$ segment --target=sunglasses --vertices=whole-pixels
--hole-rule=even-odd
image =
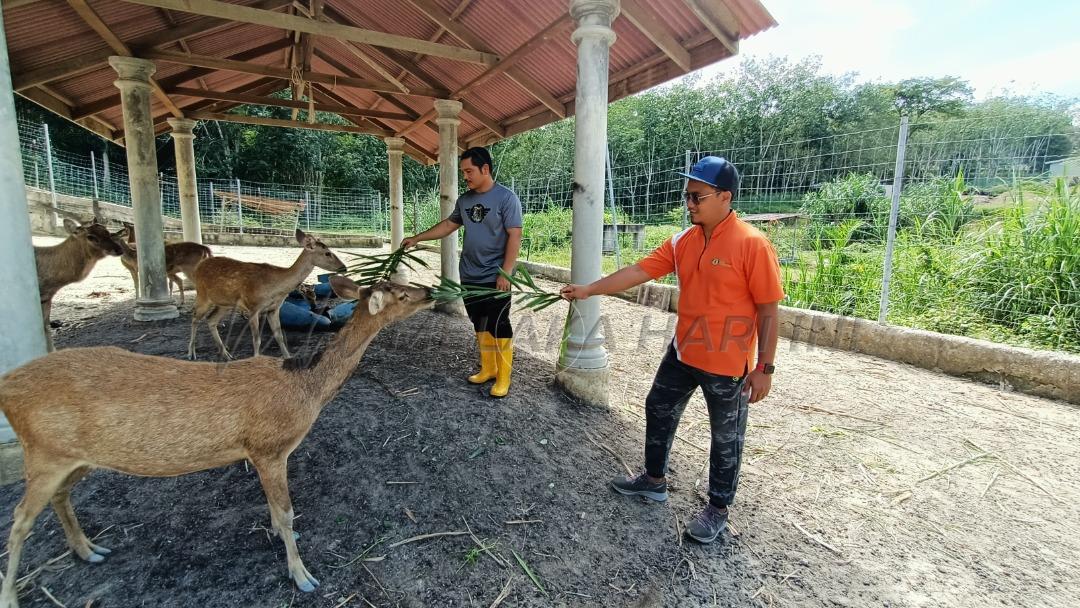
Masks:
[[[718,194],[721,192],[714,192],[705,194],[701,194],[692,192],[684,191],[683,196],[686,201],[692,202],[695,204],[699,204],[701,200]]]

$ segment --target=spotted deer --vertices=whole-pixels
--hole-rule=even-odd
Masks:
[[[384,327],[434,305],[428,289],[385,282],[364,289],[345,277],[333,276],[330,284],[340,297],[358,300],[355,313],[319,356],[307,361],[259,356],[222,365],[138,354],[114,347],[72,348],[41,357],[0,378],[0,407],[21,442],[25,457],[26,486],[24,496],[15,509],[8,544],[8,566],[0,596],[0,608],[17,607],[16,582],[23,544],[38,514],[50,502],[62,525],[68,545],[76,556],[92,563],[102,562],[111,551],[91,542],[81,528],[71,502],[71,488],[93,469],[107,469],[139,476],[162,477],[192,473],[248,459],[255,467],[267,499],[273,529],[285,544],[289,575],[301,591],[311,592],[319,584],[302,563],[293,532],[293,511],[287,481],[287,459],[309,432],[317,417],[350,377],[374,337]],[[101,390],[123,385],[124,391]]]
[[[121,247],[105,227],[95,220],[81,224],[69,218],[64,218],[63,225],[69,236],[59,244],[52,246],[35,246],[34,250],[43,320],[43,327],[49,353],[54,351],[50,321],[52,301],[58,291],[65,286],[84,280],[90,273],[97,262],[107,256],[120,256],[123,252]]]
[[[184,284],[179,275],[182,271],[186,278],[194,282],[193,278],[195,267],[206,258],[212,257],[212,253],[209,247],[198,243],[184,241],[165,244],[166,273],[170,282],[170,295],[174,284],[179,292],[181,305],[185,304],[185,295]],[[121,262],[131,275],[133,280],[136,295],[139,289],[138,274],[138,263],[134,227],[126,222],[123,230],[114,234],[124,251],[121,257]]]
[[[254,352],[257,356],[261,350],[260,317],[265,312],[274,336],[283,356],[290,357],[278,313],[285,298],[317,267],[334,272],[345,270],[345,264],[321,241],[297,228],[295,238],[304,248],[291,267],[286,268],[260,263],[243,262],[220,256],[208,258],[196,267],[194,277],[196,288],[196,301],[194,306],[188,356],[193,361],[196,357],[196,336],[199,322],[205,318],[212,336],[224,359],[232,359],[221,338],[217,326],[226,313],[235,308],[248,316],[253,342]]]

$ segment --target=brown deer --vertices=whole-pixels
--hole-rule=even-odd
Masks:
[[[184,285],[178,273],[183,272],[186,278],[194,282],[193,276],[195,267],[203,260],[213,256],[210,248],[204,245],[192,242],[165,243],[166,273],[170,282],[170,295],[174,284],[179,292],[181,305],[185,304],[185,296]],[[139,289],[137,252],[135,238],[134,226],[125,222],[123,231],[114,234],[124,251],[121,257],[121,262],[132,276],[136,295]]]
[[[65,286],[85,279],[99,260],[109,255],[120,256],[123,250],[106,228],[95,220],[81,225],[70,218],[65,218],[62,223],[69,235],[65,240],[55,246],[35,246],[34,251],[45,335],[49,353],[54,351],[50,321],[52,300],[58,291]]]
[[[93,469],[102,468],[140,476],[175,476],[218,467],[246,459],[254,465],[269,503],[272,526],[286,546],[289,575],[302,591],[312,592],[318,584],[300,559],[292,527],[293,512],[287,481],[287,459],[306,436],[325,405],[334,398],[359,363],[368,345],[383,327],[433,305],[428,289],[388,283],[362,288],[347,278],[334,276],[330,284],[340,297],[359,300],[355,313],[322,353],[310,361],[259,356],[223,365],[136,354],[116,347],[70,348],[33,361],[0,378],[0,406],[22,444],[25,456],[26,487],[24,496],[15,509],[8,544],[9,564],[0,595],[0,608],[17,607],[16,579],[23,544],[39,512],[51,501],[73,553],[92,563],[103,561],[109,550],[91,543],[80,526],[70,500],[71,487]],[[101,390],[109,385],[126,387],[121,392]]]
[[[212,336],[224,359],[232,359],[219,334],[217,324],[231,309],[236,308],[248,316],[255,356],[261,353],[260,314],[266,313],[275,339],[284,357],[290,356],[280,323],[279,310],[287,295],[303,281],[315,267],[337,272],[345,270],[345,265],[324,243],[296,228],[295,238],[303,247],[302,252],[290,267],[286,268],[260,263],[243,262],[225,257],[210,257],[195,268],[196,301],[194,306],[188,356],[192,360],[196,359],[195,344],[199,322],[205,317]]]

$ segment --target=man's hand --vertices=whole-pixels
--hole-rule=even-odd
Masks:
[[[561,289],[560,294],[563,299],[570,301],[586,299],[592,295],[589,292],[588,286],[578,285],[566,285]]]
[[[767,397],[771,389],[772,376],[758,370],[754,370],[749,373],[746,380],[746,384],[750,394],[749,403],[756,403]]]
[[[501,291],[507,292],[511,292],[512,285],[508,279],[504,275],[500,274],[496,282],[496,288]]]
[[[413,237],[408,237],[402,240],[401,245],[404,249],[409,249],[417,246],[420,241],[416,236],[411,236]]]

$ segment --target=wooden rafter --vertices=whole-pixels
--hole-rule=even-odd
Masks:
[[[119,138],[116,131],[108,128],[101,122],[88,117],[79,119],[73,118],[71,106],[48,92],[38,87],[18,92],[21,96],[62,117],[110,141],[115,141]]]
[[[13,86],[17,91],[45,83],[81,74],[105,66],[109,56],[114,55],[112,48],[87,53],[62,61],[12,76]],[[128,43],[134,53],[147,49],[169,45],[193,36],[207,34],[235,24],[213,17],[205,17],[136,39]],[[290,0],[263,0],[252,6],[268,10],[273,10],[289,4]]]
[[[406,141],[405,152],[421,163],[429,165],[437,161],[437,156],[424,149],[412,139],[405,137]],[[316,99],[325,99],[337,104],[350,105],[349,101],[340,95],[332,91],[327,90],[321,85],[315,86]],[[386,128],[392,130],[385,120],[378,118],[368,118],[367,121],[381,128]],[[354,123],[358,122],[356,119],[349,117],[344,117]]]
[[[169,92],[174,95],[196,98],[233,102],[243,104],[270,106],[300,109],[309,109],[309,102],[282,99],[251,94],[180,87],[173,87]],[[338,104],[314,103],[314,109],[318,111],[335,113],[344,116],[375,117],[396,120],[408,120],[409,116],[402,113],[361,109]]]
[[[711,34],[725,46],[731,55],[738,55],[739,43],[739,33],[740,29],[738,21],[723,2],[704,2],[700,0],[684,0],[684,2]]]
[[[648,6],[636,0],[620,0],[621,12],[632,24],[655,44],[674,62],[685,72],[689,72],[691,62],[689,53],[670,32],[667,28]]]
[[[290,44],[288,39],[283,38],[236,54],[228,58],[237,61],[250,61],[281,50]],[[74,118],[78,119],[120,105],[120,95],[116,94],[84,105],[73,109],[72,113]],[[167,89],[198,78],[214,71],[208,68],[192,68],[174,76],[159,80],[159,85]]]
[[[381,47],[417,52],[463,62],[491,65],[499,61],[497,55],[459,47],[439,44],[413,38],[338,24],[315,21],[304,17],[284,14],[213,0],[124,0],[131,3],[174,10],[294,31]]]
[[[367,127],[321,123],[314,123],[261,117],[209,112],[197,110],[188,112],[190,118],[201,120],[211,120],[268,126],[306,129],[386,136],[392,135],[390,131]]]
[[[143,58],[219,70],[224,70],[247,74],[272,77],[288,80],[292,79],[292,72],[281,68],[240,61],[197,55],[191,55],[159,50],[149,50],[142,54]],[[367,90],[404,94],[388,83],[368,80],[352,76],[343,76],[314,72],[305,72],[302,76],[305,81]],[[438,98],[448,95],[448,91],[431,88],[421,88],[413,87],[408,94],[421,97]]]
[[[118,55],[129,57],[133,56],[131,49],[118,37],[110,29],[96,12],[83,0],[67,0],[69,5]],[[157,83],[152,76],[149,80],[151,88],[156,97],[177,117],[183,117],[183,113]]]
[[[407,0],[437,24],[456,37],[470,47],[479,51],[487,50],[483,40],[474,34],[465,26],[452,18],[431,0]],[[536,99],[562,118],[566,116],[565,108],[541,85],[531,76],[522,70],[515,68],[511,68],[505,72],[510,78]]]

